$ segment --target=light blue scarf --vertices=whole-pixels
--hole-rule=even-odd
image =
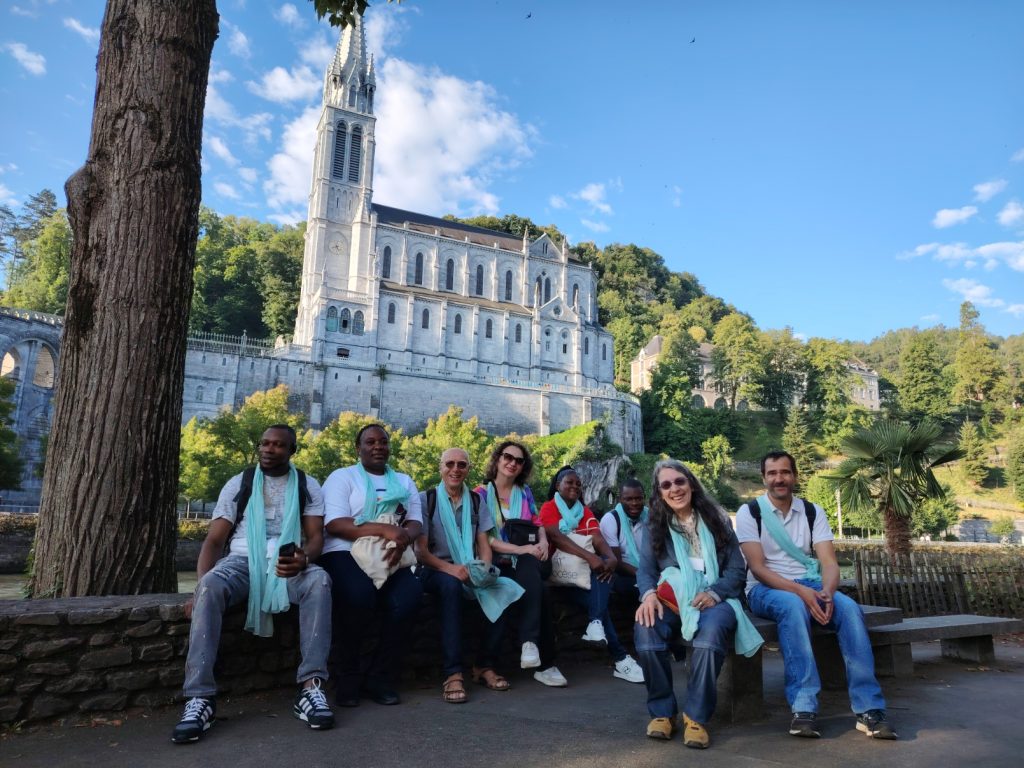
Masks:
[[[507,514],[502,514],[500,499],[495,485],[492,481],[485,486],[487,504],[495,524],[492,538],[500,534],[505,519],[517,520],[521,519],[524,495],[521,486],[513,484],[509,499]]]
[[[264,495],[264,474],[260,468],[256,467],[253,478],[252,492],[244,512],[248,553],[248,565],[250,581],[245,629],[258,636],[270,638],[273,634],[273,622],[270,614],[285,612],[290,608],[286,580],[276,575],[276,558],[268,558]],[[290,543],[300,544],[298,477],[296,469],[290,465],[285,492],[285,503],[279,545]]]
[[[389,467],[385,467],[386,489],[378,500],[375,484],[361,463],[356,465],[359,469],[364,479],[364,489],[365,497],[363,511],[354,518],[354,524],[359,525],[375,521],[381,514],[394,513],[399,505],[404,505],[408,503],[409,493],[406,487],[399,479],[397,474]]]
[[[555,492],[554,500],[559,511],[561,518],[559,525],[559,529],[562,533],[567,534],[575,531],[579,525],[584,515],[584,506],[578,498],[571,508],[566,503],[559,492]]]
[[[628,515],[620,503],[615,506],[614,511],[618,518],[620,525],[619,529],[620,533],[619,537],[620,549],[624,560],[635,567],[639,567],[639,553],[633,530],[634,521]],[[649,517],[649,508],[645,505],[639,519],[640,523],[646,523]]]
[[[798,547],[786,531],[774,508],[766,494],[762,494],[757,500],[761,512],[762,524],[765,529],[780,548],[788,555],[806,568],[804,579],[815,581],[821,581],[820,563],[817,558],[809,556]]]
[[[507,606],[519,599],[526,591],[512,579],[496,576],[491,580],[492,573],[487,564],[474,558],[473,544],[475,531],[472,522],[472,501],[470,488],[463,486],[460,520],[457,520],[445,486],[442,482],[436,489],[436,509],[454,562],[469,567],[473,577],[473,586],[463,585],[466,592],[478,602],[487,618],[493,623],[499,618]]]
[[[672,588],[679,608],[683,638],[691,641],[698,628],[700,611],[690,604],[698,592],[707,590],[710,584],[719,580],[717,552],[713,536],[698,514],[697,529],[705,571],[701,573],[695,570],[689,560],[691,549],[685,537],[669,524],[669,529],[676,559],[680,567],[669,567],[662,572],[659,583],[667,581]],[[731,597],[725,601],[733,610],[737,619],[737,628],[734,643],[735,651],[747,657],[752,657],[763,643],[763,639],[748,617],[737,599]]]

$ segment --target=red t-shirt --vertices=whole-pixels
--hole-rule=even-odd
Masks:
[[[540,526],[558,526],[562,519],[556,503],[552,500],[546,502],[541,506],[538,517]],[[579,534],[588,535],[593,534],[599,530],[599,524],[596,518],[592,512],[588,507],[584,507],[584,512],[580,522],[574,532]]]

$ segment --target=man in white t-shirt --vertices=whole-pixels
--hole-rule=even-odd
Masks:
[[[813,739],[820,736],[816,721],[820,680],[810,639],[811,621],[835,630],[846,667],[849,694],[859,730],[876,739],[896,739],[896,734],[886,721],[884,696],[874,674],[874,663],[870,640],[858,603],[838,591],[839,573],[831,533],[824,510],[792,494],[797,481],[795,459],[784,451],[769,452],[760,463],[766,495],[740,508],[736,517],[736,534],[749,569],[746,595],[752,613],[778,622],[779,647],[784,659],[786,696],[793,713],[789,734]]]
[[[293,483],[290,459],[296,449],[296,433],[289,425],[277,424],[265,430],[258,445],[259,465],[231,478],[222,490],[197,562],[198,583],[194,596],[187,601],[184,613],[192,620],[183,691],[187,700],[183,716],[171,738],[176,743],[196,742],[214,723],[216,688],[213,673],[225,610],[249,599],[251,561],[264,558],[249,558],[249,516],[262,508],[265,534],[260,546],[266,547],[266,562],[276,562],[276,576],[285,579],[289,602],[298,605],[301,661],[295,678],[301,686],[292,713],[314,729],[330,729],[335,721],[321,687],[328,676],[327,663],[331,634],[331,587],[328,575],[311,561],[319,556],[323,542],[324,500],[317,480],[296,470]],[[294,503],[301,512],[301,546],[278,547],[287,506]],[[262,483],[262,500],[250,498],[258,472]],[[287,499],[289,487],[296,497]],[[220,558],[227,545],[229,554]]]

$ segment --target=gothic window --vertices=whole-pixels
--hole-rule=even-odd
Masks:
[[[427,329],[430,327],[430,318],[428,309],[423,309],[422,314],[422,319],[421,324],[422,328]]]
[[[387,315],[387,324],[394,324],[396,315],[396,305],[394,302],[390,302],[388,306]]]
[[[219,387],[216,391],[216,395],[215,404],[219,405],[223,404],[224,400],[224,387]]]
[[[352,330],[355,335],[363,335],[365,326],[364,315],[363,311],[356,311],[353,318],[353,323]]]
[[[493,338],[493,323],[491,319],[487,319],[485,326],[485,338]]]
[[[602,344],[602,361],[606,361],[607,359],[607,346],[606,344]]]
[[[445,290],[452,291],[454,287],[454,273],[455,265],[453,259],[448,259],[446,264],[445,281]]]
[[[329,332],[338,332],[338,312],[337,308],[332,306],[328,308],[326,324],[326,330]]]
[[[515,330],[515,343],[521,343],[522,339],[522,324],[517,323]]]
[[[424,258],[422,252],[417,252],[415,259],[414,285],[423,285],[423,272]]]
[[[535,303],[540,304],[542,295],[543,283],[542,279],[539,275],[536,280],[535,299]]]
[[[385,246],[383,251],[382,270],[382,277],[385,279],[390,279],[391,273],[392,250],[390,246]]]
[[[508,270],[505,275],[505,301],[512,302],[512,282],[513,278],[512,271]]]
[[[461,314],[456,314],[454,322],[454,334],[462,334],[462,318]]]
[[[483,289],[484,271],[482,265],[478,265],[476,269],[475,278],[475,289],[474,291],[477,296],[483,296]]]
[[[195,398],[197,402],[203,402],[204,389],[202,385],[196,387]]]
[[[348,181],[354,183],[359,183],[362,142],[362,128],[359,126],[354,126],[352,130],[351,141],[349,151],[349,158]]]
[[[344,170],[345,148],[347,132],[346,123],[340,122],[336,125],[334,151],[332,166],[332,177],[340,180],[344,179]]]
[[[572,298],[572,306],[577,312],[579,308],[578,304],[579,290],[579,285],[575,283],[573,287]]]
[[[584,341],[584,354],[587,355],[589,354],[589,338],[585,336]]]
[[[567,354],[567,344],[562,343],[562,355]]]
[[[339,318],[339,330],[343,333],[351,333],[351,314],[350,309],[346,308],[341,311]]]
[[[550,278],[545,278],[544,283],[544,303],[549,302],[551,298],[551,285]]]

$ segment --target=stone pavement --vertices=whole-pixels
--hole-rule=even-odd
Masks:
[[[800,740],[786,734],[789,716],[782,694],[782,663],[777,651],[765,655],[766,719],[753,723],[734,725],[711,723],[712,747],[704,753],[686,749],[678,739],[659,743],[643,736],[647,720],[643,687],[612,678],[609,666],[563,666],[570,688],[548,689],[516,670],[511,693],[497,693],[469,684],[470,703],[451,706],[440,701],[440,686],[405,690],[403,705],[385,708],[366,701],[357,709],[336,709],[337,727],[330,732],[312,732],[291,716],[291,690],[221,699],[218,722],[198,744],[172,745],[169,736],[181,710],[177,708],[130,714],[118,725],[87,727],[45,726],[0,736],[0,766],[63,768],[67,766],[163,766],[200,765],[240,767],[252,765],[347,766],[441,768],[511,767],[580,768],[675,766],[685,761],[708,767],[811,766],[934,768],[945,766],[1019,766],[1024,764],[1024,651],[1018,638],[997,641],[997,663],[991,667],[972,667],[940,658],[938,643],[915,644],[916,676],[905,681],[883,680],[891,718],[902,738],[897,742],[874,742],[856,731],[844,691],[824,691],[819,718],[823,739]],[[677,692],[686,689],[677,677]]]

